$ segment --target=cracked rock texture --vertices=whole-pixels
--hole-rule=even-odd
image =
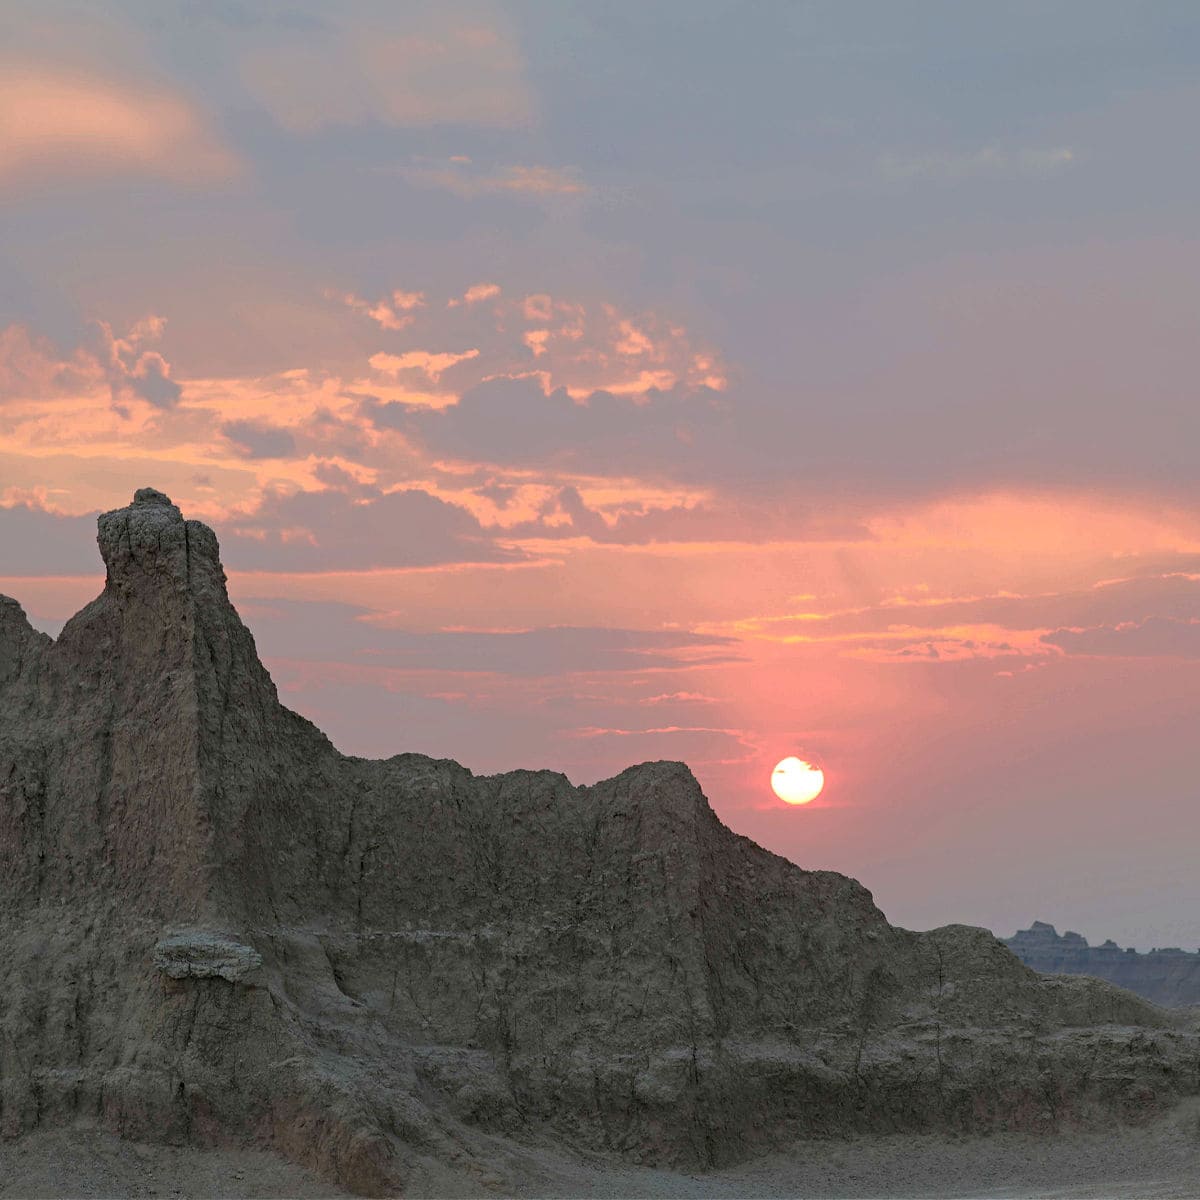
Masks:
[[[412,1170],[431,1160],[478,1172],[500,1191],[523,1146],[553,1144],[691,1169],[720,1164],[801,1137],[859,1131],[1010,1128],[1038,1130],[1152,1114],[1198,1086],[1200,1042],[1182,1019],[1096,979],[1037,976],[986,931],[954,925],[922,935],[891,927],[859,883],[831,872],[807,872],[725,828],[682,763],[646,763],[589,788],[545,770],[478,778],[456,763],[407,754],[376,762],[342,756],[312,724],[283,707],[226,592],[215,535],[153,489],[98,521],[106,588],[52,640],[32,629],[15,601],[0,600],[0,1136],[87,1117],[124,1136],[206,1145],[257,1141],[360,1193],[396,1193]]]
[[[220,978],[232,983],[241,982],[263,964],[262,956],[253,948],[205,930],[185,930],[172,933],[158,941],[154,948],[153,965],[173,979],[188,978]]]

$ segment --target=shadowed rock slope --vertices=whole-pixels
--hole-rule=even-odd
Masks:
[[[52,640],[31,628],[17,603],[0,597],[0,1125],[5,1136],[83,1116],[125,1135],[209,1144],[254,1138],[360,1192],[395,1192],[422,1158],[502,1173],[526,1145],[550,1142],[673,1165],[707,1166],[799,1136],[863,1130],[1054,1126],[1066,1122],[1144,1114],[1197,1087],[1197,1037],[1145,1001],[1094,980],[1038,977],[987,932],[956,925],[921,935],[891,927],[859,883],[834,873],[804,871],[725,828],[682,763],[646,763],[590,788],[548,771],[477,777],[455,763],[408,754],[377,762],[342,756],[312,724],[283,707],[227,594],[215,534],[148,488],[98,521],[106,588]]]

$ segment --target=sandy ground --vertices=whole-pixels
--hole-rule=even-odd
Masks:
[[[494,1171],[484,1176],[451,1173],[433,1164],[416,1170],[405,1195],[430,1198],[488,1197],[702,1198],[857,1197],[1102,1198],[1200,1198],[1200,1103],[1189,1103],[1149,1127],[1055,1137],[1001,1134],[984,1138],[892,1137],[811,1143],[728,1170],[696,1175],[587,1162],[510,1143],[498,1147]],[[259,1151],[204,1151],[127,1143],[86,1127],[37,1134],[0,1146],[0,1198],[128,1197],[203,1198],[232,1197],[345,1197],[305,1170]]]

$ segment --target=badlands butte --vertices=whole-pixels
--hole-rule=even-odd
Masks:
[[[957,925],[919,934],[891,926],[861,884],[833,872],[803,870],[725,828],[682,763],[649,762],[589,788],[542,770],[478,777],[454,762],[407,754],[376,762],[342,755],[316,727],[284,706],[228,598],[215,533],[148,488],[128,506],[100,516],[98,544],[108,571],[104,590],[53,639],[32,629],[17,602],[0,597],[0,1130],[10,1140],[69,1125],[186,1147],[266,1147],[360,1194],[402,1194],[416,1174],[443,1167],[502,1193],[516,1186],[503,1167],[541,1148],[627,1169],[632,1163],[701,1171],[816,1138],[912,1132],[1098,1129],[1145,1120],[1200,1089],[1200,1039],[1187,1019],[1094,978],[1037,975],[987,931]]]

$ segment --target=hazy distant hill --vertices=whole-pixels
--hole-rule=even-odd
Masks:
[[[1060,936],[1053,925],[1037,920],[1028,928],[1003,941],[1026,965],[1040,972],[1089,975],[1110,981],[1161,1005],[1172,1007],[1200,1004],[1200,952],[1187,952],[1179,948],[1158,948],[1146,953],[1120,948],[1111,939],[1094,948],[1078,933],[1069,930]]]

